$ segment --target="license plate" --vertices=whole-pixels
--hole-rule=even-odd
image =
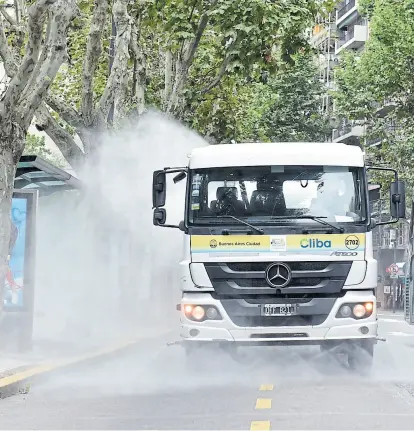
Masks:
[[[270,317],[275,316],[289,316],[297,314],[298,307],[297,304],[266,304],[261,306],[261,315],[264,316]]]

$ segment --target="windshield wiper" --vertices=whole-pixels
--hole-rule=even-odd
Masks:
[[[271,219],[308,219],[313,220],[319,222],[319,223],[330,227],[342,233],[344,232],[344,228],[342,227],[338,227],[322,219],[327,218],[327,217],[322,216],[304,215],[301,215],[297,216],[272,216]]]
[[[198,217],[201,219],[222,219],[229,218],[237,221],[240,223],[249,227],[253,230],[257,232],[262,235],[264,234],[264,230],[255,226],[236,217],[231,215],[225,215],[223,216],[210,216]]]

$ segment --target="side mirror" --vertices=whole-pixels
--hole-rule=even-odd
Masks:
[[[166,200],[166,173],[162,170],[158,170],[153,173],[153,185],[152,192],[153,208],[156,208],[165,206]]]
[[[155,208],[153,214],[153,223],[155,226],[164,225],[166,221],[166,210],[163,208]]]
[[[181,181],[186,178],[187,174],[184,172],[180,172],[180,173],[176,175],[173,179],[173,181],[175,184]]]
[[[399,181],[397,182],[392,182],[390,189],[390,200],[391,216],[395,219],[405,218],[406,214],[406,205],[405,186],[404,182]]]

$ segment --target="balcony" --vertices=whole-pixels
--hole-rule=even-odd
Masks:
[[[324,23],[322,24],[318,24],[313,27],[312,34],[310,41],[311,45],[317,47],[325,42],[326,40],[327,39],[336,35],[337,28],[335,23]]]
[[[388,114],[399,106],[398,102],[394,100],[390,99],[386,99],[381,103],[375,103],[374,106],[376,114],[378,117],[383,118],[387,116]]]
[[[402,140],[406,138],[403,133],[403,129],[400,125],[392,124],[388,124],[383,127],[384,135],[373,138],[367,139],[366,144],[367,147],[375,147],[380,148],[384,141],[389,143],[398,140]]]
[[[360,137],[364,135],[365,131],[365,126],[350,123],[346,123],[342,127],[333,130],[332,141],[336,143],[344,143],[352,145],[353,144],[358,145]]]
[[[366,42],[368,38],[368,27],[365,23],[361,23],[361,24],[350,26],[346,32],[341,38],[336,41],[336,50],[335,52],[337,56],[342,50],[349,49],[355,50],[361,48]]]
[[[348,2],[344,1],[340,3],[337,7],[336,20],[336,24],[339,29],[348,23],[353,21],[352,20],[358,13],[358,0],[349,0]]]
[[[384,138],[378,137],[377,138],[371,139],[366,141],[366,146],[369,147],[381,147],[383,139]]]

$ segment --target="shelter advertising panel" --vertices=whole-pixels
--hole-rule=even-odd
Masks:
[[[11,216],[11,233],[9,247],[9,253],[8,268],[5,283],[3,302],[4,311],[31,311],[33,307],[34,291],[34,271],[35,249],[35,217],[36,213],[38,192],[34,190],[20,190],[13,193]]]

